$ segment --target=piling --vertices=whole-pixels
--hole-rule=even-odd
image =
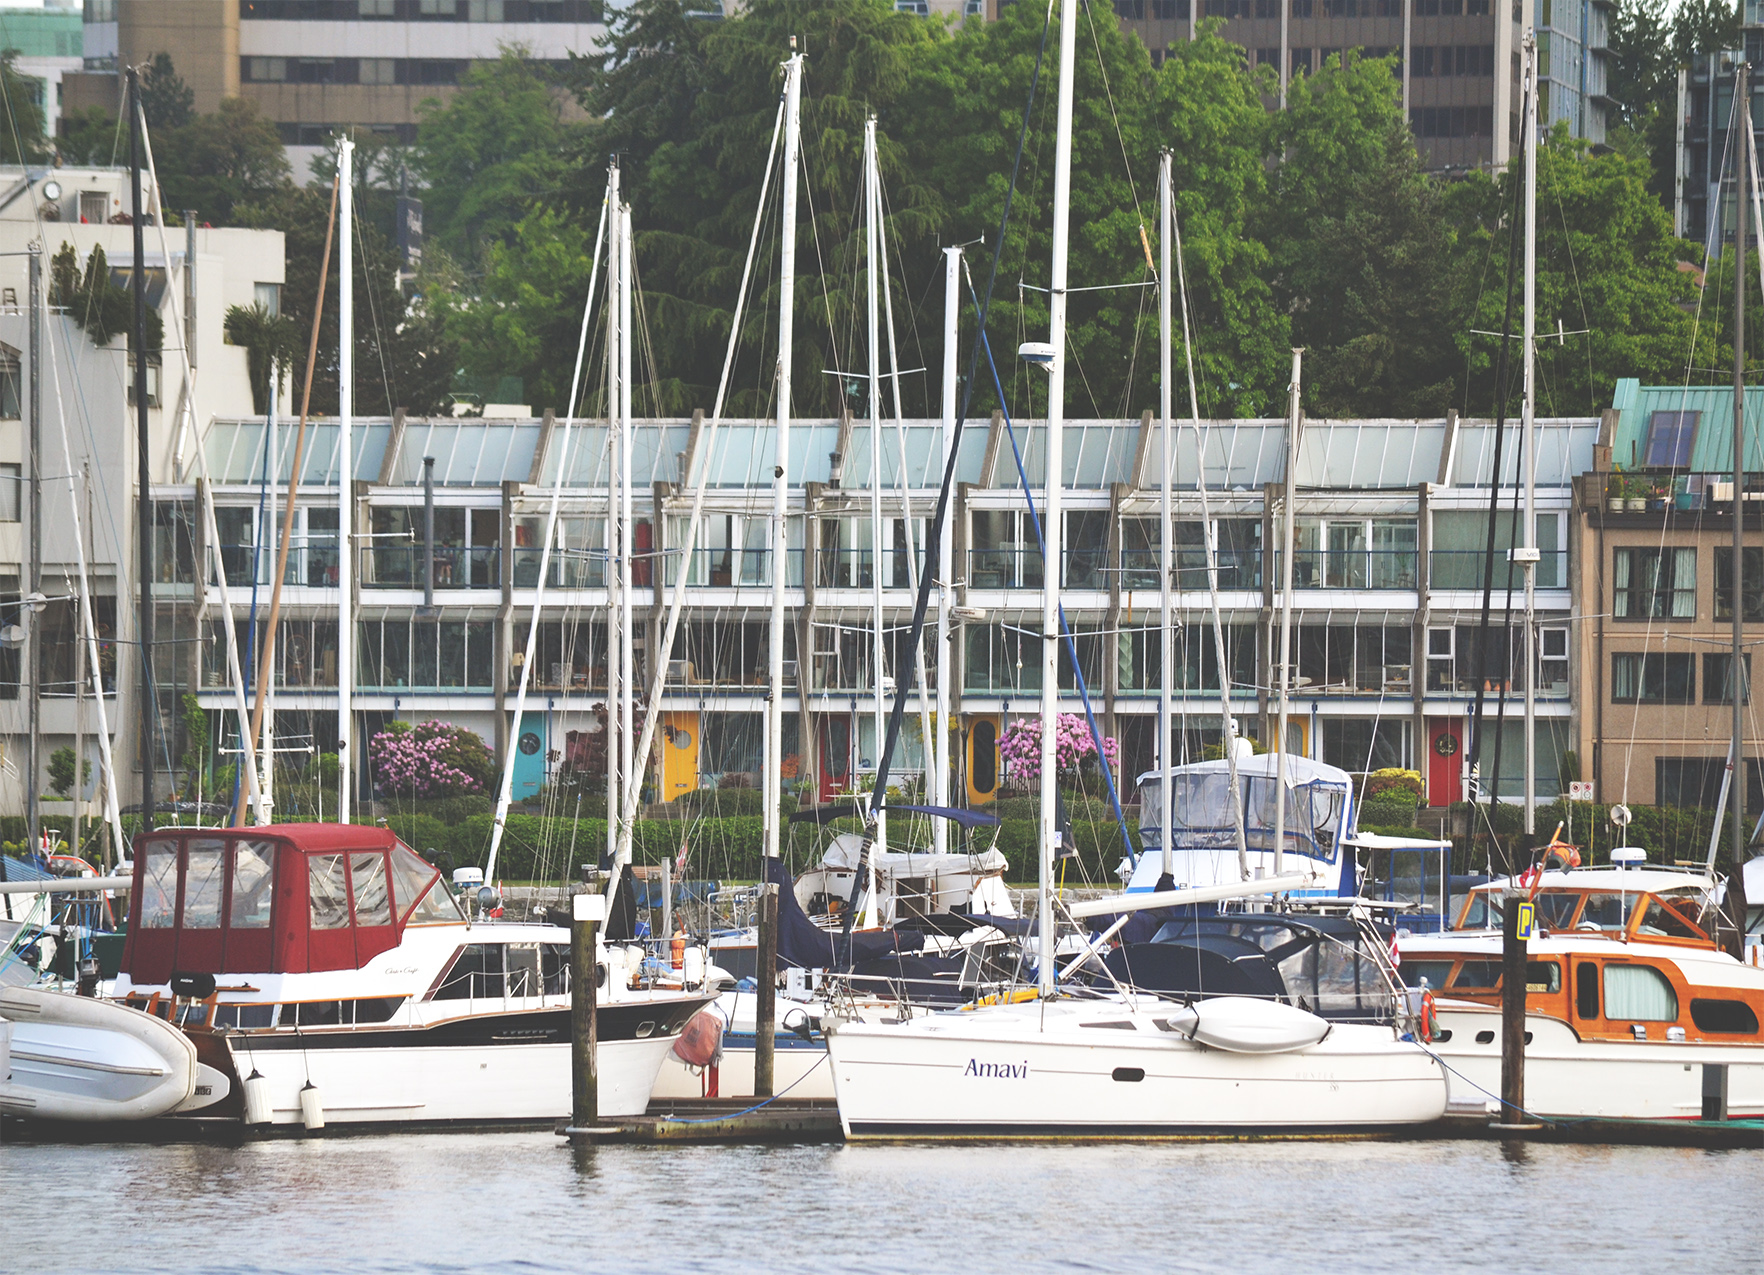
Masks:
[[[761,1099],[774,1094],[774,1037],[776,1018],[776,987],[778,899],[778,885],[766,882],[761,888],[758,902],[754,1084],[753,1094]]]
[[[597,1035],[596,1008],[598,972],[596,956],[596,938],[599,926],[605,917],[606,901],[603,895],[587,890],[572,896],[573,910],[571,958],[572,1022],[572,1128],[585,1130],[595,1125],[598,1119]]]
[[[1524,1079],[1527,984],[1527,939],[1528,917],[1522,918],[1522,912],[1529,914],[1531,908],[1522,891],[1510,890],[1505,893],[1503,904],[1501,1071],[1501,1091],[1502,1109],[1496,1123],[1503,1125],[1518,1125],[1526,1120]]]

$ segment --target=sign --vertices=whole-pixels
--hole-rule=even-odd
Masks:
[[[605,896],[595,892],[582,892],[572,896],[573,920],[580,922],[602,923],[606,920],[607,904]]]
[[[1572,801],[1583,801],[1590,802],[1594,800],[1594,784],[1590,781],[1571,781],[1569,785],[1568,799]]]
[[[1534,937],[1535,919],[1535,904],[1528,901],[1517,903],[1517,938],[1523,942],[1528,942]]]

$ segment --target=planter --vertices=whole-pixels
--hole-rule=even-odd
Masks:
[[[1625,500],[1621,497],[1610,497],[1608,500],[1608,506],[1609,512],[1616,513],[1620,513],[1624,512]]]
[[[1653,512],[1662,512],[1666,510],[1668,506],[1667,500],[1662,497],[1649,498],[1648,509]]]
[[[1625,503],[1627,512],[1638,513],[1647,511],[1648,503],[1646,497],[1628,497]]]

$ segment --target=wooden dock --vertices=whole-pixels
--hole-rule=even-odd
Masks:
[[[616,1142],[644,1144],[814,1142],[838,1141],[843,1137],[837,1107],[826,1101],[780,1097],[757,1107],[752,1099],[699,1099],[658,1102],[643,1116],[619,1118],[581,1129],[560,1121],[555,1131],[577,1146]]]
[[[1731,1149],[1764,1150],[1764,1119],[1749,1118],[1722,1120],[1682,1119],[1568,1119],[1518,1125],[1498,1125],[1479,1116],[1449,1116],[1433,1124],[1418,1127],[1409,1135],[1417,1140],[1437,1139],[1507,1141],[1616,1146],[1660,1146],[1718,1150]]]

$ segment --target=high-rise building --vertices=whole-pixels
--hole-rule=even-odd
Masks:
[[[96,104],[112,110],[119,99],[118,67],[145,64],[161,51],[170,54],[178,74],[194,92],[197,111],[212,112],[223,97],[241,96],[254,101],[279,128],[299,176],[304,176],[308,160],[331,134],[349,125],[409,142],[413,138],[424,99],[447,97],[473,62],[496,60],[504,47],[519,47],[535,60],[560,63],[596,47],[604,32],[602,0],[85,0],[85,71],[71,87],[81,105]]]
[[[1754,124],[1759,120],[1758,68],[1764,61],[1764,0],[1746,0],[1742,7],[1741,49],[1698,51],[1679,73],[1674,202],[1675,234],[1706,245],[1711,257],[1718,256],[1733,236],[1734,166],[1729,127],[1733,111],[1735,69],[1742,53],[1752,67],[1750,96]]]
[[[0,48],[15,52],[14,68],[30,87],[38,107],[43,111],[46,130],[52,136],[57,130],[62,98],[62,75],[82,69],[82,13],[78,0],[0,0]]]
[[[1283,102],[1292,76],[1315,73],[1330,55],[1357,48],[1370,56],[1395,56],[1405,108],[1425,163],[1435,171],[1504,164],[1517,149],[1521,103],[1521,36],[1527,22],[1536,22],[1539,43],[1540,117],[1546,128],[1565,121],[1574,136],[1603,143],[1606,129],[1606,53],[1609,0],[1443,0],[1116,0],[1115,12],[1160,59],[1176,44],[1193,38],[1201,19],[1224,18],[1222,37],[1246,48],[1254,65],[1271,65],[1279,71]]]

